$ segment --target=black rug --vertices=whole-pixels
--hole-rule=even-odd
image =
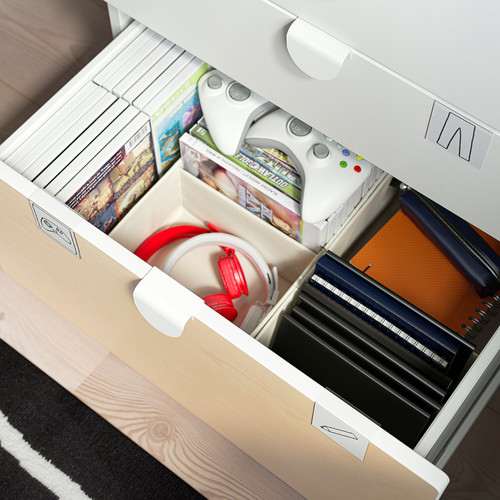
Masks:
[[[203,499],[196,491],[42,372],[6,344],[0,340],[0,496],[1,500],[20,499],[53,499],[57,498],[106,500]]]

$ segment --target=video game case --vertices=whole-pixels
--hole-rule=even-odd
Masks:
[[[330,311],[332,316],[340,318],[359,330],[366,336],[414,368],[423,375],[423,382],[427,379],[447,392],[450,388],[452,384],[452,380],[435,367],[400,343],[395,341],[392,337],[386,334],[338,302],[334,300],[319,289],[306,282],[302,284],[299,300],[304,300],[306,296],[309,304],[313,301]]]
[[[433,415],[413,402],[332,346],[290,315],[286,313],[282,318],[270,348],[284,359],[323,386],[329,389],[369,417],[401,441],[409,446],[414,447],[430,421]]]
[[[113,87],[113,93],[119,97],[123,97],[125,93],[129,91],[138,81],[144,78],[145,83],[143,87],[137,89],[136,97],[142,93],[147,86],[155,79],[154,75],[150,77],[151,81],[146,81],[146,76],[174,46],[173,42],[163,38],[163,40],[151,51],[144,57],[141,58],[139,63]],[[164,70],[158,70],[157,76]],[[133,103],[133,98],[129,101]]]
[[[259,163],[274,174],[293,186],[300,190],[302,189],[302,180],[299,174],[286,154],[275,149],[267,148],[260,148],[243,142],[240,148],[240,152],[245,156]],[[203,116],[196,124],[208,131],[208,127]]]
[[[180,157],[179,139],[183,132],[191,127],[201,116],[201,107],[198,92],[198,82],[202,75],[210,69],[209,65],[198,58],[193,57],[151,100],[140,109],[150,117],[159,177]],[[138,108],[144,94],[134,103]],[[184,58],[184,54],[173,64],[172,68]],[[189,58],[189,54],[185,52],[185,59]]]
[[[134,31],[133,35],[135,35],[123,49],[102,69],[92,78],[94,83],[111,91],[110,86],[104,84],[109,79],[113,79],[124,76],[123,70],[123,66],[130,56],[135,54],[135,58],[139,57],[141,47],[152,35],[153,31],[137,21],[133,21],[131,28]]]
[[[273,156],[267,148],[259,148],[244,142],[239,150],[246,156],[256,161],[297,188],[302,190],[302,179],[291,162],[284,153],[280,158]]]
[[[62,189],[57,193],[56,198],[63,202],[103,232],[109,233],[128,211],[158,179],[154,154],[150,120],[148,116],[140,112]]]
[[[143,32],[124,49],[120,54],[121,65],[100,82],[99,75],[94,76],[94,82],[98,83],[109,91],[114,93],[114,89],[121,80],[131,72],[132,72],[142,59],[148,56],[150,52],[156,48],[160,44],[164,38],[149,28]]]
[[[98,135],[94,139],[85,149],[68,164],[64,167],[62,171],[45,186],[45,190],[50,194],[55,196],[88,164],[95,159],[98,154],[102,153],[103,149],[139,114],[139,110],[128,104],[124,111],[115,119]]]
[[[169,48],[165,54],[152,66],[121,96],[130,103],[134,104],[139,97],[154,85],[157,80],[166,72],[167,72],[172,65],[185,52],[180,46],[174,45]],[[139,100],[139,107],[141,103]]]
[[[107,93],[104,97],[98,101],[71,126],[42,154],[31,163],[23,172],[23,176],[30,180],[32,180],[48,167],[47,166],[51,163],[70,145],[108,109],[117,99],[112,93]]]
[[[301,195],[301,189],[292,183],[288,181],[281,175],[279,175],[256,160],[244,154],[244,147],[234,155],[226,155],[220,152],[213,140],[208,129],[196,124],[190,130],[190,134],[196,137],[204,142],[234,163],[248,171],[263,181],[267,183],[296,201],[300,203]]]
[[[29,140],[26,141],[9,156],[8,161],[9,165],[17,171],[21,173],[30,165],[32,161],[46,151],[51,144],[69,127],[74,123],[98,100],[106,95],[107,91],[92,82],[88,82],[79,90],[64,104],[33,132]],[[64,127],[60,126],[64,123]]]
[[[336,315],[330,310],[303,291],[301,291],[292,311],[305,311],[321,323],[322,327],[330,329],[341,341],[358,348],[360,353],[365,353],[377,360],[381,366],[386,367],[398,376],[402,380],[407,381],[437,402],[442,403],[447,395],[447,391],[429,379],[413,365],[398,356],[394,352],[365,334],[364,330],[358,328],[340,316]],[[384,335],[379,332],[379,336]]]
[[[315,251],[319,250],[331,237],[326,232],[328,221],[313,224],[305,223],[301,220],[299,203],[258,178],[251,172],[244,169],[199,139],[189,134],[185,134],[180,138],[181,153],[184,169],[235,202],[261,219],[277,228],[283,233]]]
[[[52,181],[77,157],[88,148],[90,151],[93,142],[96,138],[101,136],[102,132],[128,107],[128,103],[121,99],[117,99],[111,106],[100,115],[97,119],[53,161],[41,172],[31,179],[35,185],[44,188]]]
[[[133,100],[133,104],[142,111],[144,111],[149,102],[153,100],[162,90],[188,63],[194,59],[193,55],[177,46],[176,46],[170,50],[168,54],[172,53],[168,66],[144,89],[142,93]]]
[[[377,327],[395,335],[396,339],[427,359],[452,378],[458,379],[474,350],[474,346],[463,338],[389,290],[331,252],[328,252],[317,261],[314,274],[308,282],[315,286],[350,308],[357,314],[361,315]]]

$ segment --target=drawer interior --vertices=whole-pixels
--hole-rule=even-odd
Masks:
[[[382,176],[336,234],[320,252],[314,252],[253,215],[185,170],[180,159],[137,204],[113,230],[109,236],[132,252],[150,235],[169,227],[180,225],[192,225],[205,227],[207,223],[212,223],[222,230],[252,242],[270,265],[276,265],[279,270],[279,300],[254,330],[248,333],[265,346],[271,347],[283,315],[290,312],[295,305],[301,286],[312,276],[317,259],[327,251],[332,251],[347,261],[383,227],[399,208],[398,196],[399,190],[392,187],[390,176]],[[218,247],[204,247],[183,256],[170,275],[200,297],[222,291],[222,283],[217,267],[217,259],[222,252]],[[239,326],[250,305],[264,296],[262,281],[255,269],[243,255],[241,260],[250,291],[249,295],[235,300],[235,305],[239,312],[235,324]],[[183,240],[166,245],[152,256],[149,263],[161,269],[168,256]],[[495,331],[498,321],[498,317],[482,334],[481,342],[484,347]],[[480,359],[475,371],[487,370],[487,361]],[[428,428],[429,440],[434,441],[439,438],[433,434],[433,423]],[[465,390],[459,385],[454,391],[458,394]],[[471,358],[476,363],[480,349]],[[439,415],[432,420],[439,424]]]
[[[206,228],[208,223],[214,224],[222,231],[239,237],[247,241],[255,241],[254,246],[270,266],[276,266],[279,271],[279,296],[283,298],[316,256],[314,252],[264,222],[196,178],[182,168],[182,163],[180,159],[168,172],[113,230],[109,236],[131,251],[135,251],[146,238],[159,231],[173,226],[190,225]],[[193,250],[180,259],[173,269],[171,274],[176,280],[201,297],[215,293],[223,293],[223,286],[217,264],[218,257],[223,253],[218,246],[209,246]],[[250,293],[234,300],[234,304],[239,312],[235,323],[239,325],[251,303],[265,299],[265,289],[257,270],[245,256],[240,254],[239,259],[243,269]],[[147,262],[161,269],[171,252],[185,240],[183,239],[166,245],[154,254]]]
[[[183,169],[182,161],[178,161],[147,193],[112,231],[108,236],[132,252],[150,235],[162,229],[176,225],[193,225],[204,226],[208,223],[214,224],[224,231],[248,240],[254,244],[267,262],[279,268],[279,300],[250,335],[266,346],[270,346],[283,314],[291,310],[301,286],[313,273],[315,262],[327,249],[348,260],[389,218],[397,206],[397,191],[389,186],[390,177],[384,174],[371,189],[344,224],[323,249],[316,253],[275,229],[194,177]],[[180,283],[200,296],[220,291],[221,287],[216,261],[220,251],[216,248],[196,249],[179,262],[171,275]],[[419,445],[423,454],[440,439],[441,431],[451,419],[450,412],[457,407],[463,413],[467,412],[467,404],[473,404],[473,399],[466,394],[472,385],[475,391],[481,391],[471,379],[469,370],[449,401],[448,413],[436,418],[422,440],[430,445]],[[255,268],[243,257],[242,263],[250,292],[249,297],[238,299],[239,318],[243,316],[253,302],[261,299],[263,292],[261,280]],[[474,375],[478,381],[496,361],[493,342],[486,347],[474,363]],[[160,268],[168,256],[180,242],[175,242],[156,253],[149,263]],[[36,117],[6,146],[11,152],[17,143],[29,134],[30,127],[36,127],[37,121]],[[93,75],[90,69],[72,85],[76,88]],[[71,93],[66,89],[62,95],[59,104]],[[49,105],[52,110],[57,108],[57,99]],[[490,334],[492,338],[496,330],[492,328]]]

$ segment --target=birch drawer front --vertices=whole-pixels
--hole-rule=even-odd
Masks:
[[[454,26],[445,2],[438,10],[432,8],[432,23],[443,25],[464,47],[468,60],[482,61],[480,67],[488,66],[488,83],[481,83],[476,93],[468,75],[462,79],[465,70],[453,50],[446,50],[439,29],[429,36],[431,41],[420,41],[419,34],[401,35],[405,21],[397,28],[399,8],[392,2],[336,2],[331,4],[285,0],[212,1],[190,0],[184,2],[144,0],[111,0],[109,4],[150,27],[357,153],[497,238],[500,232],[496,219],[500,206],[497,187],[500,183],[500,138],[497,106],[500,75],[487,56],[499,51],[498,35],[476,37],[474,44],[465,44],[460,23]],[[440,133],[431,133],[429,127],[431,115],[438,110],[463,122],[453,130],[462,134],[464,143],[457,151],[453,132],[446,142]],[[471,15],[472,29],[484,34],[484,24],[497,14],[492,1],[487,8]],[[476,138],[465,148],[466,129]],[[430,62],[419,62],[421,46]],[[429,11],[422,4],[415,15],[422,10],[427,23]],[[436,114],[435,122],[440,131],[445,125]],[[484,50],[469,49],[477,43],[485,43]],[[427,24],[423,23],[421,38],[427,38]],[[458,72],[462,76],[455,87],[453,76]],[[358,16],[362,33],[356,33]],[[382,13],[394,12],[384,20]],[[415,62],[417,69],[410,67],[408,61]],[[376,29],[369,24],[377,19]],[[388,24],[388,36],[382,30]],[[451,60],[453,72],[447,72]],[[399,53],[407,48],[408,56]],[[441,59],[444,66],[435,67]],[[396,53],[396,61],[388,56]],[[398,51],[390,50],[398,44]]]
[[[357,411],[270,351],[265,344],[281,313],[290,306],[301,282],[310,274],[316,255],[235,206],[227,228],[243,237],[250,234],[263,246],[266,260],[283,264],[284,287],[281,299],[252,337],[204,305],[198,297],[174,280],[132,254],[144,228],[140,223],[120,234],[120,224],[112,237],[107,236],[13,170],[4,162],[0,162],[0,222],[2,229],[0,256],[2,268],[126,363],[307,498],[437,498],[449,482],[444,473]],[[227,212],[228,201],[204,185],[194,185],[194,180],[176,164],[129,214],[131,220],[159,213],[154,204],[155,193],[162,189],[180,189],[188,203],[179,214],[173,209],[179,203],[173,194],[171,204],[153,224],[205,222],[202,208],[193,208],[199,198],[214,214]],[[449,438],[493,374],[497,362],[500,337],[497,333],[474,364],[419,445],[442,449],[441,430]],[[130,34],[125,31],[0,148],[0,159],[4,159],[44,121],[129,42]],[[387,200],[385,177],[330,243],[328,247],[340,253],[370,225]],[[72,236],[70,248],[63,246],[38,228],[33,212],[45,214]],[[345,441],[327,438],[330,428],[339,429],[362,446],[351,451]],[[154,311],[153,319],[146,320],[136,307],[138,302]],[[312,425],[313,413],[316,424],[324,433]]]

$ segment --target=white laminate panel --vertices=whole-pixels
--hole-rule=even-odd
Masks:
[[[495,237],[500,238],[500,230],[496,220],[500,207],[497,187],[500,183],[500,134],[469,110],[460,108],[461,102],[447,102],[447,95],[434,94],[417,85],[410,79],[369,58],[362,52],[354,49],[350,58],[345,61],[337,77],[332,80],[320,81],[310,77],[295,65],[287,50],[286,33],[297,16],[272,3],[262,0],[204,2],[200,0],[188,0],[181,3],[168,1],[159,4],[151,0],[111,0],[112,4],[138,19],[207,62],[367,159],[398,179],[410,185]],[[490,134],[491,144],[486,144],[486,158],[478,168],[440,146],[425,139],[435,100],[449,107],[451,111],[483,128]],[[303,9],[310,9],[310,3],[304,3]],[[496,109],[495,103],[491,100],[491,108]],[[205,21],[210,17],[210,29]],[[336,2],[327,9],[333,9]]]
[[[362,53],[443,99],[465,110],[472,115],[498,129],[500,125],[498,90],[500,83],[500,68],[495,62],[500,52],[500,32],[497,27],[500,20],[500,4],[495,0],[481,0],[477,2],[457,2],[453,0],[406,2],[395,0],[338,0],[334,2],[290,0],[273,0],[276,4],[332,35]]]

